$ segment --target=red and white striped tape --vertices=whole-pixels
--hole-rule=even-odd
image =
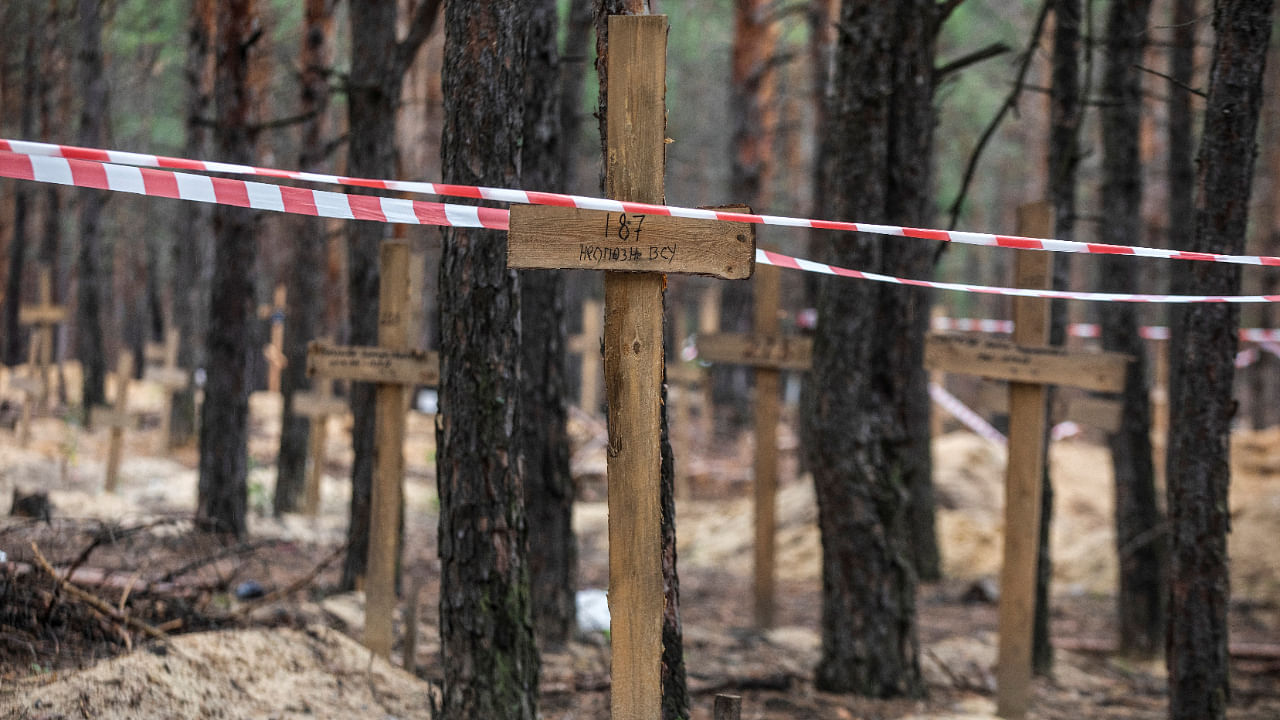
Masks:
[[[930,383],[928,389],[931,399],[938,405],[975,433],[994,445],[1003,448],[1007,446],[1007,437],[989,423],[983,418],[940,385],[936,383]]]
[[[932,320],[932,328],[937,331],[951,331],[997,333],[1013,333],[1013,321],[1007,320],[937,317]],[[1280,329],[1240,328],[1238,337],[1243,341],[1263,343],[1280,343]],[[1074,323],[1067,326],[1068,334],[1074,337],[1089,338],[1096,338],[1100,336],[1100,325],[1088,323]],[[1165,326],[1141,326],[1138,332],[1143,339],[1166,340],[1170,338],[1170,329]]]
[[[346,194],[154,169],[59,157],[21,154],[0,150],[0,176],[33,181],[130,193],[322,217],[424,225],[476,227],[504,230],[509,228],[509,214],[507,210],[371,196]]]
[[[1073,253],[1114,255],[1271,266],[1280,266],[1280,257],[1207,253],[983,233],[813,219],[772,215],[735,213],[674,206],[626,202],[584,196],[487,187],[361,178],[293,171],[55,144],[0,139],[0,150],[35,156],[49,156],[137,166],[251,175],[293,180],[527,204],[550,205],[616,212],[625,212],[851,232],[860,232],[974,245]]]
[[[757,248],[755,258],[757,263],[799,270],[807,272],[918,287],[965,292],[1013,296],[1110,302],[1163,303],[1175,304],[1196,303],[1280,303],[1280,295],[1211,296],[1082,292],[1001,287],[899,278],[882,274],[849,269],[802,259]]]
[[[75,186],[313,216],[408,224],[509,229],[509,210],[436,203],[366,195],[353,195],[255,182],[55,156],[23,154],[0,150],[0,177]],[[1280,303],[1280,296],[1190,296],[1101,293],[1020,289],[907,279],[837,267],[758,249],[755,262],[810,272],[903,285],[976,293],[1084,300],[1159,303]],[[635,203],[623,203],[628,212],[642,212]],[[696,211],[714,216],[731,214]]]

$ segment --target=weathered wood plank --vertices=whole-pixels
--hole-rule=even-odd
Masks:
[[[1034,347],[1008,340],[984,337],[931,334],[926,340],[925,364],[928,369],[960,374],[966,374],[1013,382],[1048,384],[1075,387],[1101,392],[1117,392],[1122,389],[1128,356],[1106,352],[1087,353],[1052,347]]]
[[[438,353],[405,348],[399,349],[376,346],[336,346],[317,341],[309,344],[307,375],[377,383],[436,386],[439,381],[439,364]]]
[[[612,212],[550,206],[515,205],[511,209],[511,223],[508,238],[508,266],[516,268],[572,268],[621,271],[700,274],[729,279],[743,279],[751,276],[754,263],[754,224],[684,218],[655,214]]]
[[[697,340],[699,358],[710,362],[743,365],[781,370],[808,370],[812,364],[813,339],[809,337],[785,335],[757,328],[753,333],[722,333],[711,335],[700,335]]]

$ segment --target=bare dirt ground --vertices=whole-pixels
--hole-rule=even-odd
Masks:
[[[49,416],[36,419],[31,445],[20,449],[12,432],[0,428],[0,496],[9,497],[13,488],[50,490],[51,519],[0,518],[0,652],[0,718],[425,718],[442,671],[437,632],[436,502],[433,418],[411,412],[408,441],[406,587],[421,583],[415,673],[372,658],[358,645],[364,615],[360,593],[338,594],[335,552],[344,538],[350,456],[349,419],[333,419],[322,516],[271,518],[269,508],[279,421],[279,400],[261,393],[252,400],[251,539],[227,544],[196,532],[190,523],[196,480],[194,451],[163,452],[154,421],[161,400],[157,389],[142,384],[130,406],[151,414],[144,430],[127,434],[121,489],[115,496],[101,492],[107,437]],[[965,433],[946,434],[935,442],[940,533],[947,581],[920,588],[921,661],[930,694],[919,700],[873,701],[817,692],[810,680],[819,655],[820,551],[811,483],[795,476],[794,436],[783,427],[784,481],[779,496],[779,608],[777,628],[763,633],[751,629],[750,440],[706,454],[707,443],[694,432],[688,471],[693,495],[677,506],[682,615],[694,719],[709,720],[715,693],[742,694],[744,719],[774,720],[786,718],[989,718],[994,710],[995,605],[969,596],[976,581],[994,578],[998,569],[1003,451]],[[1113,638],[1115,567],[1109,463],[1105,449],[1089,441],[1056,442],[1051,452],[1056,487],[1054,635],[1059,648],[1054,675],[1036,682],[1033,718],[1163,718],[1166,714],[1164,662],[1134,662],[1096,651]],[[1232,497],[1233,683],[1231,718],[1280,718],[1280,562],[1280,428],[1235,437]],[[605,718],[608,714],[608,650],[602,636],[543,654],[541,713],[547,719]],[[607,511],[603,501],[602,425],[579,415],[574,424],[582,587],[607,587]],[[98,608],[39,568],[33,544],[56,568],[101,604]],[[284,596],[259,600],[236,598],[250,583]],[[140,622],[165,632],[160,639],[147,635]]]

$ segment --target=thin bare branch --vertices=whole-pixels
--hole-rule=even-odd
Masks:
[[[948,75],[959,71],[969,66],[1003,54],[1013,49],[1003,42],[996,42],[948,62],[934,70],[935,83],[940,81]]]

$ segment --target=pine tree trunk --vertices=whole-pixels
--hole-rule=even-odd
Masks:
[[[437,474],[440,500],[439,549],[441,564],[440,634],[444,663],[441,718],[536,718],[538,660],[532,621],[520,442],[513,428],[520,418],[520,296],[517,275],[505,267],[506,237],[500,232],[455,228],[445,232],[440,271],[441,381],[437,437]],[[445,7],[443,172],[448,183],[518,187],[524,119],[526,9],[518,0],[493,0],[480,8],[450,2]]]
[[[1235,407],[1232,395],[1239,309],[1234,305],[1219,303],[1175,308],[1173,312],[1170,369],[1170,407],[1173,411],[1167,461],[1171,548],[1171,590],[1167,653],[1172,720],[1225,718],[1229,693],[1227,612],[1230,598],[1227,553],[1230,426]],[[1271,29],[1272,0],[1218,0],[1214,11],[1215,45],[1199,159],[1193,252],[1243,253],[1266,53]],[[1239,294],[1241,284],[1240,267],[1203,262],[1178,264],[1174,269],[1174,292],[1215,295]]]
[[[923,363],[923,338],[927,323],[928,295],[918,290],[837,279],[820,284],[813,378],[806,391],[805,450],[815,481],[823,546],[823,651],[815,683],[821,690],[879,696],[922,694],[915,615],[916,574],[912,557],[911,488],[930,476],[929,407]],[[847,2],[843,5],[827,131],[832,138],[834,187],[845,189],[832,200],[831,210],[839,217],[881,217],[909,225],[925,220],[932,124],[933,2],[916,0],[901,3]],[[844,266],[926,278],[932,266],[934,246],[913,242],[883,243],[879,238],[845,237],[832,241],[832,260]]]
[[[1140,657],[1154,657],[1163,646],[1165,575],[1163,521],[1157,504],[1151,442],[1151,416],[1146,379],[1147,361],[1135,305],[1107,302],[1100,307],[1103,348],[1131,356],[1122,399],[1123,411],[1121,428],[1109,437],[1115,481],[1116,544],[1119,557],[1119,590],[1117,600],[1121,652]],[[1101,193],[1103,214],[1109,220],[1100,227],[1101,241],[1112,244],[1132,244],[1142,236],[1142,166],[1138,147],[1143,98],[1139,66],[1145,50],[1150,0],[1126,0],[1112,4],[1106,32],[1106,55],[1102,88],[1103,175]],[[1135,267],[1131,258],[1100,257],[1100,267],[1099,290],[1120,293],[1132,289]]]
[[[179,214],[173,249],[173,316],[181,338],[177,362],[193,378],[187,387],[175,394],[171,414],[171,435],[175,446],[187,445],[196,435],[196,390],[193,373],[207,363],[206,339],[212,278],[213,249],[211,208],[202,203],[191,203]],[[185,157],[198,158],[208,157],[210,132],[199,120],[208,117],[212,104],[213,69],[213,45],[216,29],[213,0],[192,0],[185,69],[186,97]]]
[[[287,363],[280,377],[283,404],[281,437],[277,463],[277,479],[273,508],[275,515],[298,510],[306,483],[306,466],[310,421],[294,412],[294,394],[311,388],[306,373],[307,343],[317,338],[322,322],[325,253],[327,249],[324,224],[319,218],[293,217],[288,220],[296,228],[292,262],[289,269],[284,347]],[[332,62],[333,14],[334,0],[307,0],[304,10],[300,64],[302,69],[300,115],[309,116],[303,125],[299,166],[302,171],[321,172],[325,163],[324,148],[327,143],[327,112],[329,96],[327,72]]]
[[[197,517],[211,530],[241,537],[246,533],[248,409],[250,391],[249,354],[257,350],[256,344],[246,343],[255,315],[254,279],[256,247],[254,232],[255,213],[243,208],[220,206],[214,211],[215,247],[209,321],[207,382],[201,421]],[[254,158],[252,120],[253,96],[250,83],[250,55],[258,22],[255,0],[226,0],[217,6],[217,58],[214,93],[218,121],[213,133],[219,161],[252,165]]]
[[[569,469],[569,442],[567,431],[564,301],[564,274],[560,271],[524,271],[520,273],[522,394],[520,402],[520,440],[525,459],[524,498],[530,531],[528,562],[531,576],[533,613],[539,640],[549,646],[561,646],[569,640],[575,627],[575,605],[577,550],[571,521],[574,488]],[[547,80],[559,76],[556,3],[551,0],[539,0],[529,3],[524,101],[524,140],[522,154],[522,186],[532,189],[563,191],[564,159],[559,84]]]
[[[13,231],[9,248],[8,274],[2,307],[4,336],[3,363],[12,367],[26,362],[24,334],[19,323],[19,310],[23,302],[22,291],[28,244],[29,207],[33,206],[32,197],[34,192],[30,183],[17,183],[14,189]],[[22,92],[19,130],[23,139],[34,138],[39,79],[41,75],[38,65],[37,40],[38,33],[37,6],[29,3],[25,9],[27,30],[22,56]]]
[[[92,189],[81,189],[79,193],[80,215],[79,219],[80,241],[77,272],[78,286],[76,317],[76,352],[82,364],[82,406],[87,424],[91,406],[105,404],[105,380],[106,368],[102,318],[104,291],[109,285],[110,256],[103,247],[100,226],[101,213],[106,201],[106,193]],[[80,39],[77,64],[82,105],[77,141],[81,146],[102,147],[105,143],[105,116],[107,112],[107,89],[103,71],[103,58],[101,44],[103,2],[99,0],[78,0]]]

